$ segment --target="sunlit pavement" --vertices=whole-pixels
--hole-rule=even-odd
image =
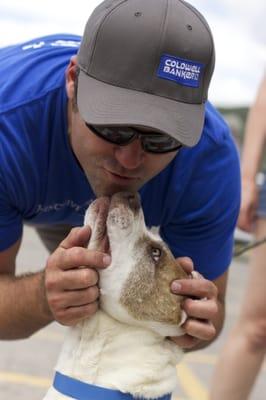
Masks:
[[[36,400],[41,399],[52,381],[53,371],[64,336],[65,328],[54,323],[29,338],[31,339],[10,342],[6,341],[0,341],[0,399],[11,400]],[[218,355],[230,329],[237,316],[247,274],[247,264],[245,258],[241,258],[233,262],[230,274],[227,303],[227,315],[224,329],[219,339],[205,350],[190,353],[185,355],[181,364],[177,365],[178,387],[173,397],[174,400],[207,400],[210,381]],[[34,271],[41,269],[44,265],[47,254],[33,230],[28,227],[24,230],[23,247],[19,255],[18,273],[29,270]],[[251,397],[252,400],[266,400],[266,368],[264,364]]]

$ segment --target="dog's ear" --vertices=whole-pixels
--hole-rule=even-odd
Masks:
[[[109,205],[110,200],[106,197],[101,197],[103,198],[96,199],[89,207],[86,212],[84,220],[84,225],[90,225],[92,232],[88,247],[90,250],[106,251],[108,246],[108,242],[106,232],[106,222],[108,213]]]

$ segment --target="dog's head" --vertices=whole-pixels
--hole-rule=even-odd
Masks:
[[[121,192],[114,195],[110,201],[106,198],[96,200],[88,210],[85,222],[91,224],[93,233],[103,231],[103,223],[106,219],[107,234],[109,241],[112,262],[110,266],[104,270],[99,271],[101,292],[101,308],[113,317],[123,322],[142,326],[152,329],[164,336],[172,336],[182,334],[180,326],[184,321],[184,313],[181,309],[182,297],[172,294],[170,288],[171,282],[176,279],[180,279],[189,277],[177,263],[168,247],[157,234],[152,233],[146,226],[138,194]]]

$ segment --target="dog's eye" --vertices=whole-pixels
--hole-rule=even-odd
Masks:
[[[152,248],[152,252],[151,253],[153,260],[157,262],[160,258],[161,254],[161,249],[159,248]]]

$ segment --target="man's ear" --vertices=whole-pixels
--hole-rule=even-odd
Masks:
[[[69,63],[65,73],[66,81],[66,89],[67,95],[69,100],[72,100],[74,97],[75,84],[76,74],[77,60],[77,56],[72,56]]]

